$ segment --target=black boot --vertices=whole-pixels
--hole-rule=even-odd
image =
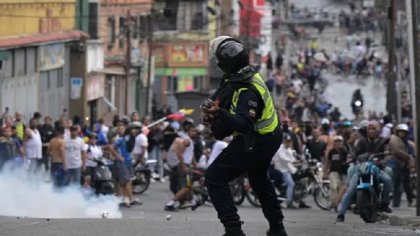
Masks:
[[[287,233],[284,226],[282,221],[281,221],[274,223],[270,223],[270,228],[267,232],[267,236],[287,236]]]
[[[227,222],[223,222],[223,224],[225,228],[225,234],[222,236],[245,236],[244,232],[242,231],[241,226],[244,223],[241,221],[225,221]]]

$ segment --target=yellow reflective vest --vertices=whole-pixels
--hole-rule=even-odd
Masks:
[[[274,131],[278,125],[278,121],[277,116],[271,96],[269,91],[260,74],[256,73],[252,78],[250,82],[259,93],[264,103],[264,108],[261,117],[256,121],[255,126],[255,130],[260,134],[266,134],[270,133]],[[232,97],[231,105],[229,111],[232,114],[236,114],[235,112],[239,97],[241,92],[248,90],[248,88],[240,88],[235,90]],[[237,135],[236,131],[233,135]]]

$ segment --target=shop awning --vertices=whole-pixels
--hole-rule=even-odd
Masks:
[[[0,48],[13,48],[25,46],[36,45],[52,42],[58,42],[67,41],[78,40],[82,38],[88,38],[88,34],[84,32],[76,30],[71,30],[73,31],[57,32],[48,34],[44,34],[26,35],[15,37],[0,39]]]
[[[156,68],[155,71],[155,75],[158,76],[179,76],[183,77],[198,76],[207,76],[208,74],[208,69],[206,68]]]
[[[106,74],[121,75],[125,75],[126,73],[124,68],[120,67],[111,67],[109,68],[105,68],[94,70],[92,71],[94,72]]]

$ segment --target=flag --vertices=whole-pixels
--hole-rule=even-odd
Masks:
[[[178,113],[173,113],[166,116],[166,118],[171,119],[177,120],[179,121],[184,119],[185,118],[185,114],[180,112],[176,112]]]
[[[184,114],[187,115],[191,115],[194,111],[194,109],[190,109],[182,108],[184,109],[180,109],[179,112]]]

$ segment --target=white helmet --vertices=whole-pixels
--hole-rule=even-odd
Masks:
[[[408,132],[409,130],[409,128],[407,124],[401,123],[403,124],[399,124],[396,128],[396,131],[403,131]]]
[[[228,39],[233,39],[232,37],[228,36],[220,36],[214,39],[210,42],[209,51],[209,55],[210,59],[215,58],[216,56],[216,52],[218,48],[221,43],[222,42]]]

